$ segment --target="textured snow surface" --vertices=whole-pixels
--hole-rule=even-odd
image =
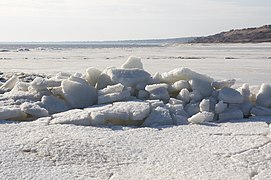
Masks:
[[[0,120],[0,162],[1,168],[0,179],[99,179],[177,179],[271,179],[270,168],[271,149],[270,128],[267,123],[260,121],[266,121],[271,119],[254,119],[243,121],[217,124],[195,125],[174,126],[151,128],[135,128],[116,126],[108,128],[103,128],[69,125],[48,125],[48,117],[33,122],[15,123]]]

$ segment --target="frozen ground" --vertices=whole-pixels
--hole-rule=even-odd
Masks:
[[[271,165],[271,156],[270,117],[261,118],[241,120],[215,124],[174,126],[151,128],[135,128],[115,126],[106,128],[91,127],[70,125],[48,125],[46,118],[31,122],[15,123],[8,121],[0,121],[0,179],[271,179],[270,169]],[[270,44],[253,44],[251,45],[239,45],[191,46],[166,47],[110,49],[84,49],[18,52],[9,52],[1,53],[1,71],[8,72],[30,72],[54,74],[59,71],[70,72],[84,72],[87,67],[92,66],[103,69],[108,66],[115,66],[120,67],[130,54],[142,57],[145,70],[153,73],[157,71],[162,72],[183,66],[188,67],[198,72],[207,74],[217,79],[232,78],[237,78],[239,84],[246,82],[257,85],[263,82],[270,84],[271,78]]]

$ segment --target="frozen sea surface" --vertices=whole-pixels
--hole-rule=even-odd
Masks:
[[[145,69],[151,73],[168,71],[180,67],[187,67],[200,73],[207,74],[218,80],[233,78],[237,78],[237,85],[246,82],[252,85],[259,85],[264,82],[271,83],[271,43],[262,43],[258,44],[189,44],[170,46],[83,46],[52,46],[52,48],[36,46],[28,49],[31,51],[24,51],[27,46],[20,46],[13,48],[2,45],[0,49],[9,49],[11,52],[0,52],[0,62],[1,64],[0,71],[9,72],[24,72],[47,73],[53,74],[60,71],[67,72],[79,72],[84,73],[87,67],[96,67],[102,70],[109,66],[120,67],[130,55],[141,57]],[[15,51],[20,47],[23,51]]]
[[[136,128],[115,126],[106,128],[90,127],[70,125],[48,125],[48,119],[44,118],[36,121],[17,123],[9,121],[0,121],[0,179],[126,179],[235,179],[271,179],[270,169],[271,165],[270,161],[271,157],[270,117],[257,117],[257,119],[241,120],[224,123],[199,125],[172,126],[152,128]],[[271,44],[229,44],[223,45],[219,44],[211,45],[184,45],[159,47],[155,46],[151,47],[85,48],[33,48],[29,51],[24,49],[19,50],[0,47],[7,50],[0,53],[0,71],[7,72],[29,72],[53,74],[60,71],[67,72],[84,72],[86,68],[92,66],[101,69],[110,66],[120,67],[129,56],[133,55],[141,57],[146,70],[152,73],[168,71],[178,67],[188,67],[198,72],[207,74],[217,79],[237,78],[239,84],[245,82],[252,84],[271,83]]]

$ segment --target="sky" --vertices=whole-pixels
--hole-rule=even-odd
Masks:
[[[0,42],[15,41],[78,41],[113,40],[138,39],[149,39],[200,36],[214,34],[219,32],[237,28],[254,27],[271,24],[271,0],[0,0]]]

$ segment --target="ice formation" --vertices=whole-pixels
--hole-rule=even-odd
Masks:
[[[49,117],[49,124],[67,124],[101,126],[110,125],[153,126],[176,125],[183,125],[191,123],[217,122],[247,118],[255,116],[271,116],[271,86],[267,84],[262,84],[261,88],[251,88],[248,84],[244,84],[238,89],[230,88],[235,84],[235,79],[216,81],[210,77],[193,71],[187,68],[178,68],[168,72],[162,73],[156,73],[152,76],[148,72],[144,70],[140,58],[131,57],[119,68],[109,67],[104,70],[100,70],[93,67],[87,68],[86,74],[77,73],[73,74],[61,72],[52,77],[36,77],[29,81],[25,81],[14,75],[6,81],[0,83],[0,120],[13,120],[22,121],[33,120],[43,117]]]

